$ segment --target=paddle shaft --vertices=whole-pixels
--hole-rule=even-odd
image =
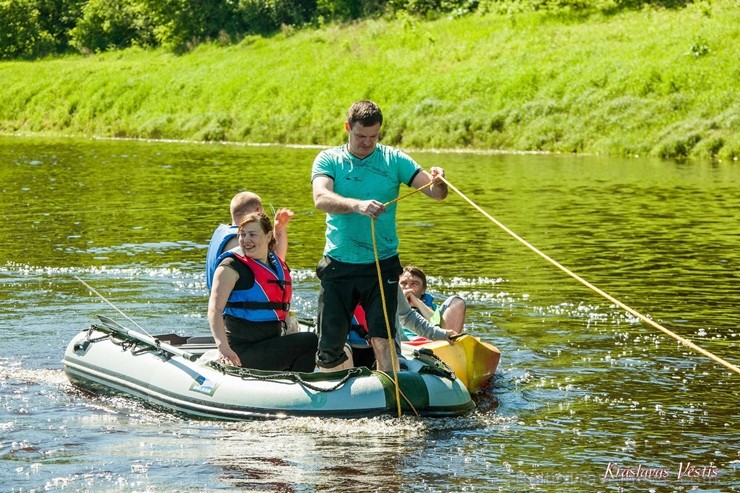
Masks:
[[[103,327],[96,327],[100,330],[104,332],[114,333],[130,339],[132,339],[152,347],[153,348],[170,354],[179,356],[190,361],[195,361],[199,356],[179,349],[155,338],[140,333],[136,331],[122,326],[116,322],[102,315],[98,315],[99,320],[103,323]]]

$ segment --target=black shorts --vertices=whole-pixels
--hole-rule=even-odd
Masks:
[[[353,264],[341,262],[329,257],[322,258],[317,267],[317,275],[321,282],[321,288],[318,305],[318,319],[319,345],[317,357],[317,364],[322,367],[329,368],[339,365],[347,359],[344,353],[344,345],[347,339],[353,313],[356,306],[361,303],[365,311],[369,336],[387,339],[395,337],[395,317],[397,306],[398,280],[402,270],[398,255],[380,261],[381,276],[383,280],[382,293],[378,279],[378,271],[375,263],[365,264]]]

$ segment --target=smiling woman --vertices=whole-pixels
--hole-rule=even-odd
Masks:
[[[313,372],[318,339],[313,332],[301,332],[284,335],[292,294],[292,285],[290,272],[285,262],[273,252],[275,242],[271,220],[264,213],[249,213],[240,223],[237,235],[242,253],[229,250],[219,257],[220,262],[215,271],[208,307],[208,319],[221,360],[232,365],[265,370],[289,370],[303,372]]]
[[[269,218],[264,214],[250,214],[240,223],[237,235],[238,241],[244,255],[261,261],[264,263],[268,263],[268,254],[273,251],[276,244],[272,225]]]

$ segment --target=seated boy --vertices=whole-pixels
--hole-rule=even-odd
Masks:
[[[419,311],[422,316],[433,324],[439,325],[441,328],[459,333],[463,332],[466,310],[466,305],[463,299],[456,295],[450,296],[439,306],[434,304],[432,296],[426,293],[427,281],[425,273],[417,267],[409,265],[404,268],[399,280],[399,285],[411,307]]]

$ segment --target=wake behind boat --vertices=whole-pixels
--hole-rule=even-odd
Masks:
[[[140,399],[151,405],[201,418],[229,420],[261,419],[294,416],[323,416],[353,418],[397,413],[396,391],[393,376],[362,367],[331,373],[305,373],[262,371],[222,365],[203,356],[215,347],[212,337],[183,337],[173,334],[152,337],[120,325],[106,317],[98,316],[100,322],[77,334],[68,345],[63,360],[64,369],[70,381],[76,386],[89,390],[126,394]],[[425,352],[417,351],[407,357],[407,369],[398,373],[402,413],[422,416],[443,417],[464,415],[476,407],[467,388],[441,360]]]

